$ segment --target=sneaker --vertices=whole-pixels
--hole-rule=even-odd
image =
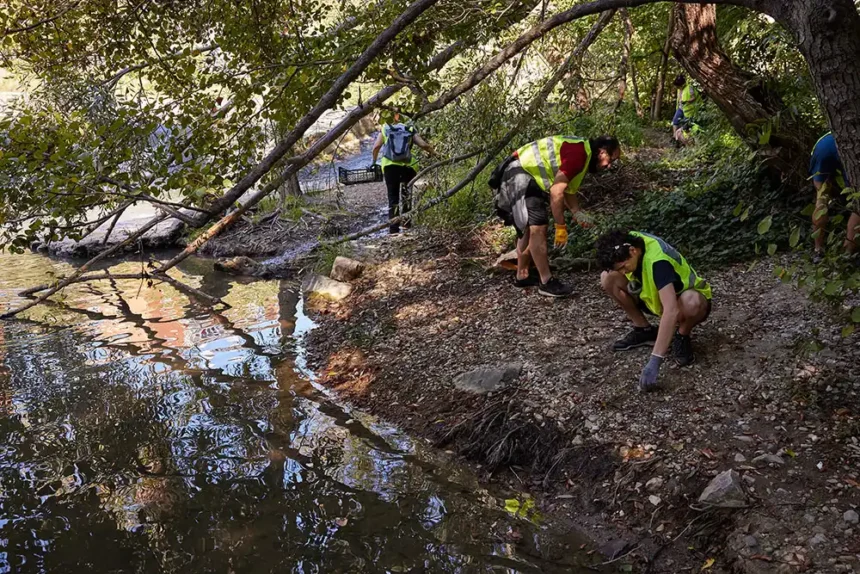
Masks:
[[[672,353],[677,364],[684,366],[691,364],[695,361],[695,357],[693,353],[691,338],[688,334],[687,336],[682,335],[678,332],[676,332],[672,344]]]
[[[570,296],[573,291],[572,287],[563,284],[552,276],[545,284],[541,283],[538,292],[541,295],[558,298]]]
[[[519,288],[522,288],[538,286],[540,282],[539,274],[537,273],[535,269],[531,269],[528,276],[523,279],[518,279],[515,275],[514,281],[514,285]]]
[[[624,351],[639,347],[648,345],[653,343],[657,338],[658,329],[651,325],[646,328],[636,327],[614,343],[613,348],[614,351]]]
[[[821,263],[822,262],[824,258],[822,253],[817,251],[813,254],[812,260],[813,264],[817,265]]]

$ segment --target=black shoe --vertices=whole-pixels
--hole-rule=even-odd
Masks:
[[[533,269],[531,269],[528,276],[524,279],[520,279],[515,276],[514,285],[519,288],[533,287],[539,285],[540,281],[539,274]]]
[[[636,327],[614,343],[613,348],[614,351],[623,351],[651,344],[657,339],[658,329],[650,325],[647,327]]]
[[[538,292],[541,295],[558,298],[570,296],[573,291],[572,287],[566,286],[552,276],[545,284],[541,283]]]
[[[672,344],[672,351],[675,361],[681,366],[685,366],[691,364],[695,361],[695,357],[693,353],[691,338],[689,335],[685,336],[676,331]]]

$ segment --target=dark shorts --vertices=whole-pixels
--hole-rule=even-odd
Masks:
[[[642,313],[648,316],[656,316],[639,297],[634,295],[635,301],[636,299],[637,306]],[[712,300],[708,299],[707,302],[707,308],[705,316],[702,320],[702,322],[706,321],[709,317],[711,313],[712,309]]]
[[[848,186],[848,182],[844,178],[844,168],[834,142],[832,138],[822,139],[815,147],[810,160],[809,173],[812,179],[817,183],[823,183],[832,177],[839,187],[842,187],[842,183]],[[843,176],[838,178],[841,181],[836,181],[839,175]]]
[[[682,109],[678,107],[673,117],[672,122],[672,126],[679,127],[682,120],[685,119],[685,115]]]
[[[529,174],[524,171],[519,162],[516,158],[507,165],[502,176],[500,188],[497,194],[496,203],[497,212],[506,224],[514,226],[518,237],[522,237],[529,226],[544,226],[549,224],[549,194],[543,191]]]

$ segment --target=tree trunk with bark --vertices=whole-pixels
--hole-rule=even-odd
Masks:
[[[661,56],[661,60],[656,81],[651,110],[651,121],[659,121],[661,117],[665,86],[666,75],[668,70],[668,64],[675,19],[671,8],[669,11],[669,19],[666,38]]]
[[[778,95],[768,92],[761,81],[751,74],[734,66],[719,44],[716,33],[716,6],[712,4],[677,4],[674,9],[674,30],[672,36],[672,44],[676,57],[687,73],[701,85],[704,91],[724,113],[737,133],[754,147],[764,151],[769,158],[767,164],[798,186],[805,180],[809,153],[815,140],[814,133],[786,109]]]
[[[860,180],[860,15],[852,0],[794,0],[774,15],[794,36],[801,52],[809,66],[812,77],[821,105],[825,110],[838,147],[839,153],[850,181],[856,186]]]

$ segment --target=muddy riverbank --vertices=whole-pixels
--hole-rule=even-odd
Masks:
[[[621,539],[633,571],[792,572],[857,572],[860,554],[856,508],[860,502],[860,352],[857,334],[842,339],[840,318],[773,278],[775,260],[723,269],[708,275],[716,291],[713,315],[695,334],[697,362],[686,369],[669,364],[662,370],[662,391],[642,396],[634,387],[648,350],[612,354],[610,346],[629,326],[600,291],[597,273],[561,273],[578,288],[573,299],[554,301],[513,287],[509,277],[486,271],[493,259],[486,233],[467,235],[416,232],[409,236],[375,240],[360,256],[371,264],[345,302],[319,304],[311,314],[320,325],[310,336],[311,364],[323,375],[322,382],[350,402],[475,463],[486,481],[528,489],[539,497],[542,510],[568,516],[600,540]],[[466,392],[454,385],[458,375],[486,366],[517,366],[519,373],[507,386],[485,396]],[[742,493],[742,509],[714,509],[698,501],[709,481],[723,471],[732,471]]]

